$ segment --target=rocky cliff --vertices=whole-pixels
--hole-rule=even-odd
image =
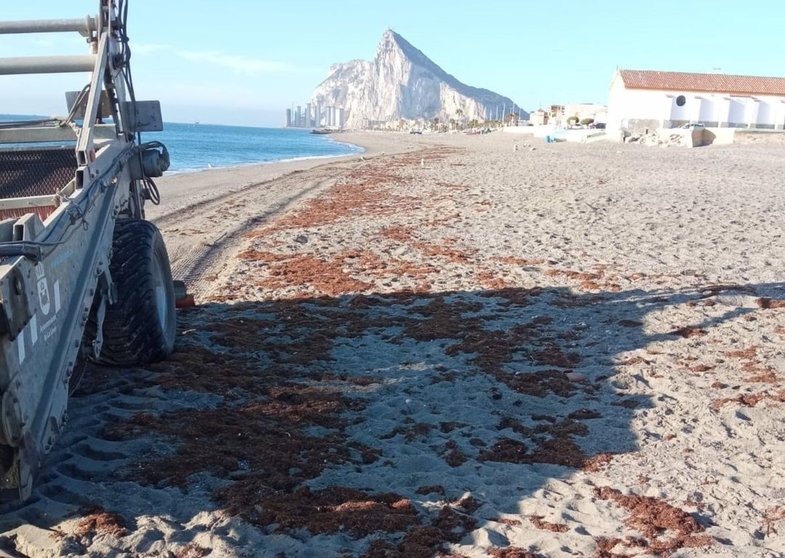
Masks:
[[[312,96],[312,103],[343,108],[346,127],[361,128],[380,122],[389,122],[401,119],[432,119],[438,116],[443,122],[451,118],[469,120],[474,119],[483,120],[492,117],[506,105],[508,112],[513,106],[512,100],[488,90],[465,85],[443,70],[426,56],[395,32],[389,30],[384,33],[373,62],[357,60],[331,66],[329,77],[317,87]]]

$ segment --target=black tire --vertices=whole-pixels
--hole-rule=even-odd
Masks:
[[[115,224],[110,272],[117,291],[117,302],[107,307],[103,328],[103,345],[97,363],[118,366],[128,366],[143,365],[165,359],[173,350],[176,332],[175,298],[169,259],[163,239],[156,226],[146,220],[120,219]]]

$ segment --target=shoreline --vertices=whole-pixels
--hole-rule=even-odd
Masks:
[[[389,136],[370,135],[363,132],[341,132],[345,137],[340,142],[356,146],[364,151],[345,155],[300,158],[184,172],[179,172],[168,174],[155,180],[161,192],[162,202],[159,206],[150,205],[146,207],[147,218],[154,221],[174,212],[181,211],[224,195],[240,191],[247,188],[287,177],[294,173],[308,171],[318,167],[349,162],[360,158],[368,159],[385,154],[394,154],[421,148],[421,142],[411,141],[408,136],[398,138]]]
[[[348,142],[335,140],[330,133],[329,140],[333,143],[348,146],[356,150],[348,153],[332,155],[315,155],[271,160],[232,164],[217,166],[209,166],[206,168],[190,168],[178,170],[168,171],[166,176],[173,176],[181,174],[191,174],[203,172],[224,170],[236,168],[261,166],[274,164],[295,162],[316,159],[336,159],[364,154],[368,150],[363,146]]]
[[[182,174],[193,174],[203,172],[223,171],[238,168],[253,167],[312,160],[322,160],[337,159],[345,157],[349,157],[355,155],[361,155],[365,153],[365,149],[358,146],[362,151],[339,155],[322,155],[298,157],[272,160],[233,164],[224,166],[211,166],[207,168],[187,169],[168,171],[166,176],[174,176]]]

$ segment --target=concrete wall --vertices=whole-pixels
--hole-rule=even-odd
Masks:
[[[750,130],[736,130],[734,143],[744,144],[757,143],[768,143],[785,144],[785,131]]]
[[[735,143],[743,144],[756,143],[770,143],[785,144],[785,131],[764,130],[750,130],[731,127],[710,127],[703,130],[701,145],[727,145]],[[609,131],[604,135],[602,130],[590,129],[564,130],[556,130],[553,126],[546,125],[542,126],[518,126],[504,127],[502,132],[510,134],[528,135],[540,138],[551,135],[570,142],[583,142],[604,139],[616,141],[624,139]],[[651,132],[658,131],[662,136],[671,133],[670,129],[659,130],[655,124],[649,128]],[[680,132],[692,134],[696,131],[681,130]]]
[[[663,121],[659,119],[626,119],[624,122],[623,130],[630,133],[630,134],[637,135],[648,133],[662,127]],[[608,130],[619,130],[623,128],[612,128],[608,126]]]
[[[607,139],[605,130],[588,128],[576,129],[558,129],[549,125],[541,126],[512,126],[502,128],[503,132],[508,134],[529,135],[540,138],[551,136],[560,141],[583,143]]]
[[[539,125],[535,126],[511,126],[503,127],[502,131],[509,134],[530,135],[537,137],[543,137],[549,133],[553,133],[554,127],[547,125]]]

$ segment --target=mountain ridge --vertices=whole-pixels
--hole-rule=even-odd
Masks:
[[[512,100],[487,89],[469,86],[447,72],[399,34],[389,29],[384,32],[373,61],[367,61],[358,59],[331,65],[329,76],[316,88],[311,98],[313,103],[341,108],[345,110],[345,126],[353,128],[362,128],[402,119],[410,120],[439,118],[446,120],[456,118],[484,120],[495,111],[505,105],[511,109],[514,105]]]
[[[429,58],[420,50],[415,47],[399,34],[389,28],[383,36],[383,42],[388,34],[404,51],[409,50],[414,52],[417,57],[421,58],[423,66],[427,65],[431,67],[433,72],[440,74],[445,82],[456,88],[460,88],[477,93],[499,95],[485,88],[479,88],[465,84],[449,73],[444,70]],[[506,99],[510,101],[512,108],[512,103],[511,99]],[[419,62],[414,60],[412,62]]]

